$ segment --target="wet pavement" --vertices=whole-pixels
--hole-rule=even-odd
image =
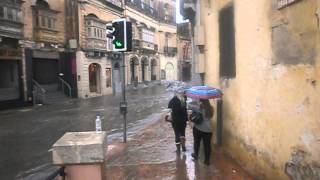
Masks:
[[[58,140],[65,132],[94,130],[94,123],[95,117],[98,113],[105,117],[102,120],[103,130],[107,131],[110,140],[114,139],[119,142],[119,138],[122,137],[122,133],[123,119],[119,112],[119,103],[122,96],[105,96],[84,100],[74,99],[59,104],[38,106],[2,111],[0,111],[0,180],[20,179],[33,180],[42,180],[56,168],[51,165],[51,155],[48,151],[56,140]],[[128,132],[129,137],[135,131],[149,123],[153,123],[159,115],[158,113],[166,106],[169,99],[172,96],[170,92],[165,91],[165,87],[154,85],[155,86],[136,90],[127,91],[128,109],[128,113],[127,118],[129,131]]]
[[[187,152],[178,154],[175,152],[176,148],[174,142],[174,134],[171,128],[171,125],[160,118],[160,119],[144,129],[139,131],[130,137],[127,144],[119,143],[112,143],[108,146],[106,167],[107,179],[114,179],[139,180],[143,179],[176,180],[248,180],[254,179],[249,175],[239,166],[233,161],[217,149],[219,148],[214,148],[213,157],[212,157],[210,166],[204,165],[203,160],[203,154],[200,154],[199,161],[193,161],[191,156],[192,150],[192,130],[190,126],[187,127],[186,138],[187,136]],[[204,149],[200,149],[202,153]]]

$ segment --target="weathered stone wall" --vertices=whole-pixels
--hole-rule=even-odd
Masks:
[[[254,173],[260,179],[320,179],[319,165],[320,159],[320,134],[318,130],[320,126],[319,120],[320,94],[319,82],[320,78],[320,57],[319,20],[315,14],[320,7],[320,2],[315,0],[302,0],[285,8],[278,10],[275,5],[276,1],[264,0],[257,1],[245,0],[213,0],[209,1],[198,1],[201,5],[201,24],[205,26],[206,42],[205,49],[206,63],[205,84],[222,88],[224,93],[223,119],[224,123],[223,137],[224,149],[247,169]],[[232,77],[222,78],[219,73],[221,59],[220,42],[219,18],[221,10],[232,5],[234,10],[235,56],[236,75]]]

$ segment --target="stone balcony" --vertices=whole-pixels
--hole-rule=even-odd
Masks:
[[[154,52],[154,53],[158,51],[158,45],[157,45],[153,43],[148,42],[137,39],[134,39],[133,42],[133,46],[132,46],[134,50],[140,50],[145,51]]]

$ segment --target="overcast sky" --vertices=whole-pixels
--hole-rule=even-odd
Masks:
[[[176,3],[176,22],[179,23],[183,22],[183,18],[180,14],[180,0],[177,0]]]

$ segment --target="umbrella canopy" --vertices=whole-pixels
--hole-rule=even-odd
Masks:
[[[213,99],[222,97],[223,93],[222,94],[221,90],[212,87],[206,86],[194,86],[186,90],[186,96],[191,98],[198,99]]]

